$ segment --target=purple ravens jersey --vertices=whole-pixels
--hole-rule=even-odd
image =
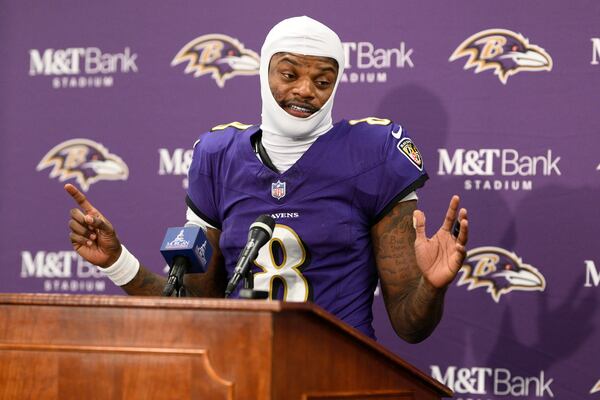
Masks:
[[[254,265],[255,289],[270,291],[271,298],[289,301],[311,301],[373,338],[372,317],[372,304],[378,278],[372,247],[370,230],[400,199],[424,184],[427,178],[419,151],[402,128],[388,120],[368,118],[363,120],[340,121],[329,131],[318,138],[296,163],[284,173],[277,173],[263,164],[257,156],[252,145],[252,136],[261,133],[258,126],[249,127],[236,124],[221,127],[201,136],[194,149],[193,160],[189,170],[188,206],[202,219],[221,230],[220,244],[229,278],[232,274],[238,257],[247,240],[249,226],[261,214],[270,214],[277,223],[271,240],[260,251]]]

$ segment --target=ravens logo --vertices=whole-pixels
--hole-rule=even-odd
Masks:
[[[128,177],[128,168],[121,158],[111,153],[102,145],[96,142],[86,139],[71,139],[59,144],[50,150],[42,159],[37,166],[36,170],[39,171],[51,167],[50,178],[58,178],[60,182],[70,179],[75,179],[83,191],[87,191],[92,184],[100,180],[126,180]]]
[[[209,34],[198,37],[184,45],[172,61],[170,66],[175,66],[181,63],[187,62],[184,72],[199,77],[206,74],[210,74],[220,88],[224,87],[225,81],[237,75],[254,75],[258,74],[260,59],[257,53],[251,50],[244,48],[243,44],[236,39],[222,34]]]
[[[522,35],[505,29],[491,29],[474,34],[459,45],[450,58],[451,62],[465,56],[469,57],[463,69],[475,68],[475,74],[491,68],[502,83],[506,84],[509,77],[521,71],[551,71],[553,63],[552,59],[548,53],[540,47],[532,44]]]
[[[423,161],[419,151],[412,141],[408,138],[402,138],[397,145],[397,148],[410,160],[412,164],[420,170],[424,169],[423,168]]]
[[[500,296],[514,290],[533,291],[543,291],[546,286],[545,278],[536,268],[528,264],[524,264],[516,254],[497,247],[481,247],[469,251],[460,271],[462,275],[456,286],[468,284],[468,291],[480,287],[486,287],[495,302],[499,302]]]

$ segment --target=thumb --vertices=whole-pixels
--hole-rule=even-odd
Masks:
[[[425,214],[419,210],[415,210],[413,213],[413,225],[415,229],[416,233],[416,241],[426,240],[425,222],[426,222]]]

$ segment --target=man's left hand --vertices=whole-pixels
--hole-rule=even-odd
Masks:
[[[459,198],[456,194],[451,200],[443,223],[439,230],[431,238],[427,238],[425,230],[425,214],[419,210],[413,211],[413,223],[416,231],[415,252],[417,264],[427,282],[436,288],[444,288],[452,281],[462,266],[466,253],[466,245],[468,238],[468,229],[467,210],[463,208],[459,209]],[[453,225],[458,215],[460,228],[457,238],[452,233]]]

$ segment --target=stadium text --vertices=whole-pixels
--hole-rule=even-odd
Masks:
[[[545,154],[536,156],[522,155],[515,149],[457,149],[452,153],[446,149],[438,149],[439,159],[437,175],[448,175],[472,177],[495,177],[496,179],[465,179],[464,184],[465,190],[532,190],[533,185],[531,180],[517,179],[497,179],[500,177],[512,177],[517,178],[526,177],[562,175],[558,165],[561,158],[553,156],[552,150],[548,149]]]

